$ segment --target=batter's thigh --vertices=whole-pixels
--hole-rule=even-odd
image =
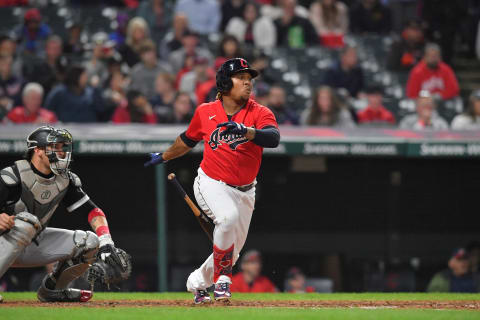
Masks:
[[[234,192],[234,189],[219,181],[214,180],[199,172],[199,174],[196,178],[194,184],[194,189],[195,197],[199,206],[205,213],[209,217],[213,220],[216,225],[221,224],[229,223],[231,220],[236,221],[240,213],[239,208],[239,200],[237,196]]]
[[[14,263],[12,267],[31,267],[42,266],[53,262],[66,260],[72,257],[75,251],[74,236],[74,231],[70,230],[54,228],[46,228],[37,239],[38,245],[33,242],[27,247]]]

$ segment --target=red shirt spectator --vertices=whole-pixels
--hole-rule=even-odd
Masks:
[[[277,292],[275,285],[266,277],[261,275],[256,278],[251,284],[247,283],[244,278],[244,275],[241,271],[232,277],[232,281],[231,290],[233,292],[254,292],[258,293],[263,292]]]
[[[7,114],[7,118],[11,121],[15,123],[48,123],[52,124],[57,122],[57,118],[54,113],[48,110],[42,108],[38,109],[36,113],[30,113],[27,108],[22,106],[19,106],[14,108]]]
[[[153,111],[152,107],[146,98],[143,94],[136,90],[132,90],[127,93],[128,107],[117,107],[112,117],[112,123],[144,123],[155,124],[157,121],[157,117]]]
[[[371,122],[382,123],[388,123],[395,124],[395,119],[392,113],[385,108],[382,104],[383,96],[383,91],[381,87],[376,86],[372,86],[366,89],[367,92],[368,106],[357,114],[359,124],[360,123],[367,123]]]
[[[452,69],[448,65],[441,61],[440,48],[436,45],[431,44],[426,46],[424,59],[415,66],[410,73],[407,85],[407,96],[413,99],[418,97],[421,90],[429,91],[431,95],[439,94],[444,99],[450,99],[459,95],[459,87],[457,79]]]
[[[57,117],[54,113],[41,107],[43,96],[44,89],[40,84],[31,82],[27,84],[23,90],[22,94],[22,98],[23,106],[18,106],[12,109],[7,115],[8,120],[15,123],[53,123],[57,122]]]
[[[277,292],[275,285],[266,277],[261,275],[262,261],[260,253],[256,250],[250,250],[242,255],[240,266],[241,271],[232,277],[232,284],[230,288],[232,292]]]
[[[368,106],[368,107],[358,113],[358,122],[360,123],[377,122],[386,122],[394,124],[395,123],[395,119],[392,113],[382,106],[375,108]]]

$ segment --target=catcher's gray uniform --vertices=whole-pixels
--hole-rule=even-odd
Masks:
[[[58,175],[52,174],[45,176],[26,160],[18,160],[15,164],[0,171],[0,211],[15,216],[15,227],[0,236],[0,279],[9,267],[25,267],[42,266],[51,262],[60,261],[53,274],[55,283],[51,285],[56,290],[47,290],[44,282],[39,292],[39,299],[43,301],[77,301],[88,300],[83,291],[74,289],[64,290],[71,281],[84,273],[95,258],[99,243],[97,235],[89,231],[75,231],[46,227],[50,218],[60,203],[64,202],[69,212],[76,211],[89,212],[96,207],[82,190],[80,179],[74,173],[70,172],[66,175]],[[44,281],[49,281],[48,277]]]

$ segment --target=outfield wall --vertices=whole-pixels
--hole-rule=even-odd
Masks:
[[[393,271],[414,276],[415,282],[406,286],[399,280],[400,289],[423,289],[432,273],[443,266],[452,249],[474,239],[478,234],[478,226],[472,223],[477,213],[477,185],[480,181],[480,164],[474,153],[460,156],[461,144],[468,150],[477,148],[473,134],[466,134],[460,139],[452,133],[417,133],[423,138],[418,144],[451,146],[438,148],[435,156],[431,151],[428,157],[378,154],[289,154],[270,152],[265,155],[258,181],[257,203],[246,248],[258,248],[265,256],[265,273],[281,287],[286,270],[293,265],[301,266],[308,275],[335,277],[337,289],[352,291],[388,289],[383,282],[374,281],[375,276],[384,278]],[[135,263],[134,280],[129,284],[132,289],[157,290],[157,213],[155,193],[155,170],[143,168],[144,152],[149,151],[139,147],[138,141],[147,141],[156,148],[166,145],[184,128],[153,128],[166,134],[158,140],[142,126],[122,127],[113,138],[109,127],[96,128],[75,126],[71,128],[77,143],[73,169],[82,178],[86,192],[107,213],[115,242],[133,255]],[[168,289],[182,290],[186,274],[209,254],[210,244],[184,203],[172,189],[166,188],[167,227]],[[348,133],[326,130],[330,135],[319,137],[311,136],[306,143],[317,146],[350,144],[371,146],[379,143],[370,130],[351,133],[350,140],[345,137]],[[181,159],[167,163],[165,172],[175,172],[189,194],[194,195],[191,186],[202,155],[196,152]],[[18,148],[1,154],[0,166],[8,165],[20,155],[23,136],[31,127],[0,127],[0,147],[7,141]],[[87,218],[60,212],[52,220],[51,226],[79,229],[88,229]],[[390,138],[402,150],[409,149],[412,132],[391,131]],[[293,145],[298,137],[304,135],[306,129],[295,130],[282,128],[282,132],[290,132],[282,143]],[[137,151],[132,153],[104,144],[112,142],[125,146],[133,140],[137,145]],[[453,154],[440,156],[439,150],[449,150]],[[325,151],[334,149],[315,147]]]

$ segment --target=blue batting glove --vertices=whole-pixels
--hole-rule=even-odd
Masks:
[[[219,135],[221,139],[222,137],[230,134],[241,135],[245,135],[247,132],[247,128],[244,124],[235,122],[231,121],[227,122],[221,123],[217,125],[217,128],[221,127],[225,127],[225,131],[221,131]]]
[[[164,160],[162,156],[164,154],[162,153],[150,153],[150,160],[144,163],[144,167],[147,167],[153,165],[161,164],[167,162],[167,160]]]

